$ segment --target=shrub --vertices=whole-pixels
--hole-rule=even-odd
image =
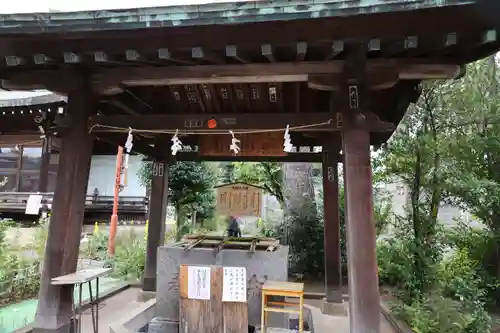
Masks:
[[[4,252],[0,260],[0,306],[8,304],[15,301],[32,298],[37,295],[40,284],[40,261],[36,259],[26,259],[11,253]]]
[[[132,231],[123,233],[116,237],[116,242],[115,255],[107,260],[113,269],[113,276],[114,276],[126,279],[141,280],[143,276],[145,262],[146,242],[143,235]]]
[[[377,240],[377,255],[378,269],[379,283],[393,287],[397,287],[404,290],[408,281],[411,281],[413,269],[412,268],[412,255],[410,252],[410,245],[408,244],[408,240],[402,239],[389,238],[387,239]]]
[[[324,231],[322,214],[316,213],[316,207],[309,207],[305,205],[299,209],[291,211],[288,217],[286,217],[284,223],[279,226],[276,233],[289,245],[290,254],[289,259],[289,265],[291,273],[302,274],[306,274],[310,277],[316,277],[321,276],[324,272]]]
[[[405,321],[415,333],[465,333],[464,329],[467,325],[467,319],[459,312],[459,302],[454,301],[440,296],[434,296],[426,295],[422,301],[416,301],[409,305],[405,304],[401,304],[393,307],[392,310],[396,317]]]

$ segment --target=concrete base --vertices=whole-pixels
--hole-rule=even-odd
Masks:
[[[52,329],[46,328],[33,327],[31,331],[31,332],[38,333],[74,333],[78,331],[77,329],[78,323],[78,319],[73,319],[75,320],[71,320],[71,322],[57,328]]]
[[[179,269],[180,265],[214,265],[240,267],[245,267],[247,271],[248,287],[248,324],[254,326],[261,323],[261,287],[266,280],[287,281],[288,273],[288,246],[281,246],[274,252],[259,251],[251,252],[247,250],[223,249],[217,252],[209,248],[196,248],[186,251],[182,247],[174,246],[163,246],[158,248],[158,262],[156,298],[157,299],[156,316],[174,321],[179,321]],[[269,319],[271,326],[286,327],[287,323],[287,316],[280,313],[271,313]]]
[[[147,291],[141,290],[138,294],[138,302],[146,302],[152,299],[156,298],[156,292],[152,291]]]
[[[326,315],[337,316],[347,316],[348,314],[347,308],[343,301],[341,302],[329,302],[325,300],[327,299],[323,299],[323,302],[321,306],[321,312]]]
[[[156,299],[153,299],[146,302],[141,302],[139,303],[135,302],[129,303],[129,305],[123,309],[119,309],[121,314],[119,320],[114,322],[109,325],[109,333],[134,333],[138,332],[150,322],[154,317],[155,307],[156,303]]]
[[[150,277],[144,276],[143,279],[142,283],[143,285],[143,290],[150,291],[156,291],[156,275],[152,277]]]
[[[154,319],[149,322],[148,329],[148,333],[178,333],[179,331],[179,322],[177,321],[172,321],[164,318],[156,317]]]
[[[267,327],[266,329],[266,333],[299,333],[299,331],[297,330],[283,328]],[[262,333],[260,329],[260,328],[256,330],[255,333]],[[311,333],[310,331],[304,330],[303,333]]]

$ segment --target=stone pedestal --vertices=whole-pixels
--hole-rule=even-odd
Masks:
[[[150,291],[141,290],[138,295],[138,302],[146,302],[152,299],[156,298],[156,292]]]
[[[335,316],[347,316],[348,313],[346,305],[343,301],[339,302],[330,302],[323,298],[323,302],[321,306],[321,310],[323,314]]]
[[[173,321],[162,318],[156,317],[154,319],[149,322],[148,329],[148,333],[178,333],[179,331],[179,322],[177,321]]]
[[[179,301],[178,278],[180,265],[213,265],[243,267],[247,268],[247,276],[249,324],[254,326],[260,324],[261,314],[261,286],[267,280],[287,281],[288,271],[288,246],[279,246],[275,252],[257,251],[252,253],[248,250],[223,249],[217,253],[213,249],[205,248],[196,248],[186,251],[181,247],[163,246],[158,249],[157,291],[156,296],[157,301],[156,312],[157,320],[164,320],[170,322],[179,322]],[[285,327],[289,317],[280,314],[271,314],[268,319],[273,326]],[[170,333],[166,330],[161,333]]]

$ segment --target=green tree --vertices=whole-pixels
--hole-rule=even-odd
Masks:
[[[177,240],[181,235],[181,230],[183,226],[182,219],[182,214],[183,209],[187,209],[193,215],[195,210],[199,218],[206,218],[212,216],[214,207],[215,195],[214,189],[216,178],[212,169],[205,162],[177,162],[169,166],[169,201],[174,205],[177,218]],[[152,173],[151,162],[144,162],[138,174],[141,183],[146,186],[150,185]]]
[[[242,182],[263,187],[268,193],[274,196],[283,207],[284,203],[283,184],[283,176],[281,163],[273,162],[233,162],[233,181],[238,182]]]
[[[498,281],[500,277],[500,99],[498,95],[499,72],[495,61],[493,57],[468,66],[468,75],[461,80],[450,83],[454,93],[449,96],[448,100],[451,117],[447,123],[449,135],[448,154],[446,162],[446,180],[444,188],[448,201],[470,212],[486,226],[488,234],[483,237],[489,240],[474,259],[480,261],[482,269],[487,272],[490,277]],[[500,291],[495,286],[492,290],[496,290],[496,301],[500,302]]]
[[[412,271],[412,281],[408,281],[406,288],[409,295],[408,300],[419,299],[433,286],[435,270],[441,259],[441,252],[436,238],[438,231],[438,214],[440,205],[443,199],[442,191],[443,181],[442,165],[443,145],[448,132],[438,129],[447,117],[445,96],[449,93],[449,85],[444,82],[427,82],[421,85],[421,96],[417,103],[411,107],[391,139],[382,149],[377,164],[382,165],[386,182],[399,182],[409,189],[410,199],[406,207],[407,214],[404,229],[404,235],[409,236],[408,244],[411,248],[413,266]]]

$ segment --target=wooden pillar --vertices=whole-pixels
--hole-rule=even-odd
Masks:
[[[24,148],[22,145],[17,146],[17,148],[19,154],[18,158],[18,162],[16,170],[16,185],[15,190],[16,192],[20,192],[20,188],[21,184],[22,176],[23,160]]]
[[[325,301],[331,303],[342,303],[342,293],[341,288],[342,284],[341,259],[340,232],[339,201],[338,174],[338,150],[333,144],[325,145],[328,150],[323,156],[323,189],[324,211],[324,244],[325,266],[325,291],[326,297]]]
[[[380,322],[380,298],[378,280],[376,254],[376,234],[373,207],[372,181],[370,157],[370,136],[368,131],[360,129],[350,129],[343,132],[344,153],[346,192],[348,224],[346,232],[347,238],[349,268],[350,320],[351,324],[350,333],[378,333]]]
[[[355,333],[380,333],[380,299],[376,255],[376,233],[373,208],[372,175],[370,153],[370,130],[373,126],[367,119],[366,115],[369,111],[369,105],[367,88],[366,57],[366,43],[354,43],[347,46],[344,72],[345,84],[342,91],[344,103],[342,138],[343,142],[345,181],[345,196],[347,205],[345,211],[347,215],[346,236],[348,251],[348,269],[350,332]]]
[[[51,141],[52,141],[49,137],[45,137],[43,141],[41,158],[40,171],[39,177],[38,192],[47,192],[48,186],[48,177],[50,165],[51,151]]]
[[[86,88],[81,88],[72,92],[68,96],[68,103],[66,111],[69,127],[61,130],[62,140],[58,172],[54,197],[43,266],[38,305],[33,328],[34,332],[69,332],[72,304],[72,290],[66,287],[54,286],[50,284],[52,278],[76,271],[84,213],[85,201],[93,144],[93,137],[88,131],[88,118],[96,109],[94,97]]]
[[[148,224],[147,245],[143,283],[143,291],[156,291],[157,257],[157,251],[158,247],[164,244],[165,232],[165,225],[167,212],[168,196],[168,160],[166,159],[162,162],[154,162],[153,166],[150,197],[148,211],[148,216],[149,220]]]

